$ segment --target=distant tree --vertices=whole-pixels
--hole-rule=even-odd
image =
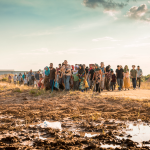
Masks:
[[[143,82],[147,81],[150,77],[150,73],[149,75],[143,76],[141,78],[142,83]]]

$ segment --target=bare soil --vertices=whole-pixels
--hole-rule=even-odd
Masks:
[[[52,94],[48,92],[44,95],[36,96],[34,94],[30,94],[28,90],[24,90],[22,93],[16,92],[10,89],[0,91],[0,150],[11,149],[9,150],[28,149],[41,149],[45,150],[54,149],[93,149],[97,150],[102,149],[107,149],[102,147],[102,145],[107,144],[112,144],[116,146],[115,149],[145,149],[149,149],[149,147],[144,145],[141,148],[137,142],[131,140],[130,137],[132,135],[126,135],[130,138],[121,139],[116,136],[125,136],[121,129],[126,128],[126,121],[131,121],[138,122],[138,119],[147,124],[150,124],[150,92],[147,90],[143,90],[116,92],[102,92],[102,94],[93,93],[89,91],[84,93],[80,92],[53,92]],[[46,120],[52,122],[61,122],[62,130],[50,128],[43,128],[36,125],[40,124]],[[92,137],[85,137],[86,134],[97,135]],[[149,144],[147,140],[142,142]]]

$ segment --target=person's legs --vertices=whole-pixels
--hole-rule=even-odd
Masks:
[[[120,83],[120,79],[118,77],[117,81],[119,88],[118,86],[118,90],[121,90]]]
[[[113,82],[111,82],[111,88],[113,92]]]
[[[101,89],[104,89],[104,85],[105,77],[102,77],[101,84]]]
[[[123,86],[123,79],[120,79],[120,87],[122,90]]]
[[[134,86],[133,84],[134,88],[136,88],[136,78],[133,78],[134,81],[133,82]]]
[[[139,78],[139,87],[140,89],[141,82],[141,78]]]
[[[90,89],[92,89],[92,80],[90,80]]]
[[[52,92],[53,92],[54,84],[54,80],[50,80],[50,87]]]
[[[70,76],[66,76],[66,90],[70,90],[70,85],[69,80],[70,82]]]
[[[100,85],[96,83],[96,93],[98,90],[98,86]]]

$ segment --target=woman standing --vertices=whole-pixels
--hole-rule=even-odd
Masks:
[[[110,91],[110,87],[111,75],[111,70],[109,65],[107,68],[107,69],[105,77],[106,90]]]
[[[125,90],[128,89],[129,91],[130,85],[129,71],[127,64],[124,68],[124,86]]]
[[[100,94],[101,90],[101,82],[102,76],[102,72],[97,63],[95,66],[94,74],[96,85],[96,92],[99,92]]]
[[[44,71],[45,76],[44,81],[45,90],[49,90],[50,88],[50,70],[48,66],[45,67],[45,73]]]
[[[81,66],[80,64],[78,73],[79,79],[79,89],[83,92],[85,89],[85,84],[86,74],[84,69],[82,65]]]

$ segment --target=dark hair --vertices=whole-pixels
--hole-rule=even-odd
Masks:
[[[136,66],[139,67],[141,66]]]
[[[60,66],[62,65],[60,64],[59,64]]]
[[[118,64],[117,67],[120,67]]]

